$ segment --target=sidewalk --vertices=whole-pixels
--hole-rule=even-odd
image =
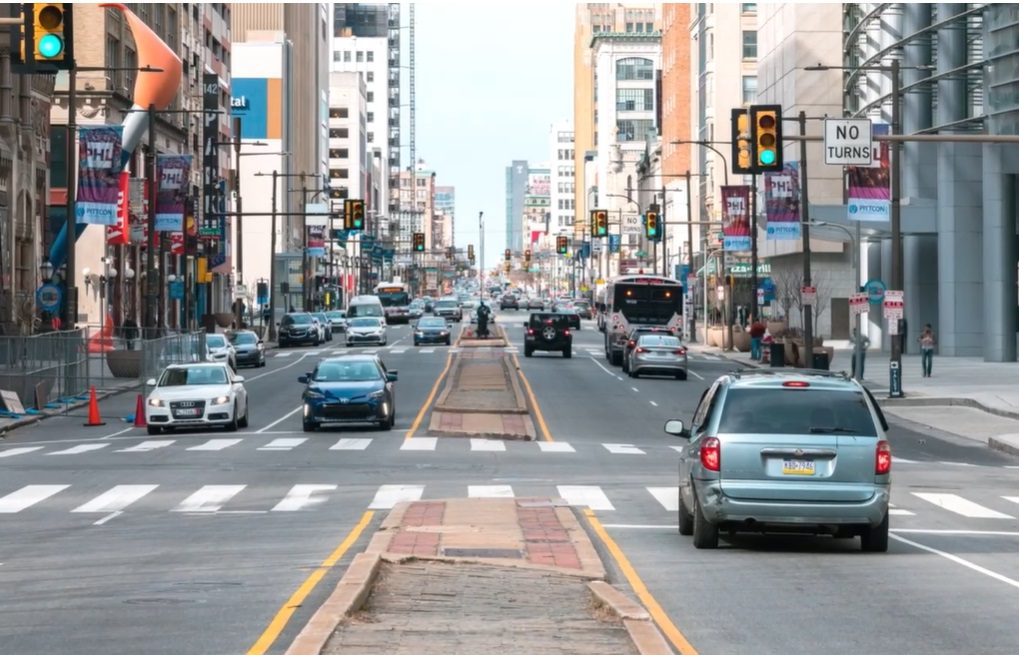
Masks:
[[[663,654],[671,652],[644,608],[604,580],[607,575],[593,544],[572,510],[560,500],[544,498],[478,498],[423,501],[398,504],[385,519],[364,553],[357,555],[333,592],[286,651],[287,655],[351,654],[436,655],[451,653],[499,653],[503,655],[529,655],[535,653],[582,653],[594,655]]]

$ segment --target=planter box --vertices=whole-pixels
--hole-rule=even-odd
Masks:
[[[235,318],[234,313],[224,312],[219,312],[214,314],[216,324],[221,328],[227,328],[231,326]]]
[[[735,328],[734,326],[733,337],[736,350],[740,352],[750,352],[750,333],[740,328]]]
[[[117,378],[139,378],[141,374],[142,350],[114,350],[109,351],[105,354],[106,360],[112,375]]]
[[[767,330],[776,339],[783,337],[787,329],[787,323],[784,321],[767,321]]]

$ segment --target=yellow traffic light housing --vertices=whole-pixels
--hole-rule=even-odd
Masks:
[[[512,257],[511,249],[507,248],[504,252],[504,258],[506,262],[510,262]]]
[[[596,209],[591,211],[592,237],[597,238],[608,237],[608,214],[607,210]]]
[[[657,241],[660,237],[659,224],[659,216],[657,211],[650,210],[645,213],[645,221],[646,235],[648,239]]]
[[[564,255],[568,252],[568,241],[566,236],[558,236],[556,241],[557,247],[557,253]]]
[[[782,149],[782,122],[780,105],[754,105],[749,108],[750,135],[753,157],[753,167],[757,173],[783,170]]]
[[[530,249],[526,249],[528,250],[525,250],[524,255],[525,262],[529,264],[531,259],[532,253]]]
[[[421,232],[414,232],[413,235],[413,250],[416,252],[424,252],[425,248],[425,234]]]
[[[751,174],[756,172],[753,162],[750,132],[749,111],[743,108],[734,108],[731,112],[731,150],[732,172],[736,174]]]
[[[23,3],[22,7],[21,24],[16,34],[17,44],[14,63],[27,72],[35,71],[38,64],[43,64],[46,69],[68,70],[74,66],[73,45],[73,3]]]
[[[347,230],[363,230],[365,227],[365,222],[364,201],[360,199],[344,199],[344,228]]]

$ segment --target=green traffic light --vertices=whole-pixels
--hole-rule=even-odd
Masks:
[[[37,45],[38,50],[41,56],[48,59],[52,59],[61,55],[64,48],[64,43],[60,36],[53,34],[45,34],[38,40]]]
[[[776,154],[774,150],[764,150],[759,153],[759,160],[760,164],[765,165],[771,165],[775,163],[776,159]]]

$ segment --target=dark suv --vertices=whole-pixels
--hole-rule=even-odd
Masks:
[[[534,350],[547,351],[562,351],[564,357],[569,359],[572,355],[572,336],[568,323],[568,316],[559,313],[547,312],[531,313],[529,320],[524,325],[526,329],[525,333],[524,350],[525,357],[531,357]]]
[[[280,323],[278,338],[278,346],[281,348],[291,345],[303,343],[317,346],[321,343],[319,327],[310,313],[298,312],[284,315]]]
[[[501,297],[500,302],[500,310],[512,309],[517,310],[519,309],[519,302],[516,296],[512,294],[506,294]]]

